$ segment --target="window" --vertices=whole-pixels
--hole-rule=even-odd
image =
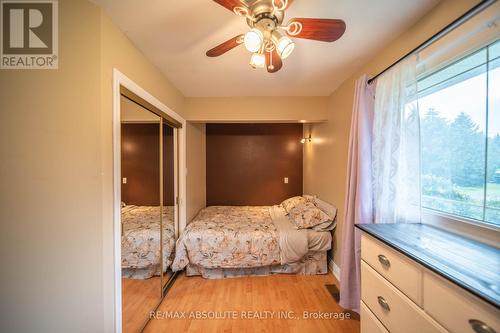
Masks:
[[[420,79],[418,83],[419,97],[419,108],[421,116],[421,164],[422,204],[424,208],[500,226],[500,40],[435,72]]]

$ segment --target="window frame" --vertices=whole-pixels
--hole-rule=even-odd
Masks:
[[[500,224],[495,224],[485,220],[480,220],[441,211],[425,207],[421,204],[421,222],[425,224],[433,225],[440,228],[452,230],[454,232],[489,244],[499,248],[500,240]],[[418,81],[426,79],[434,74],[439,72],[460,61],[483,50],[500,41],[498,38],[496,41],[491,41],[472,51],[450,60],[447,64],[439,68],[435,68],[432,72],[422,73],[418,76]],[[487,71],[489,70],[489,63],[494,60],[486,59],[486,63],[474,67],[456,76],[475,71],[479,67],[486,65]],[[447,81],[453,79],[453,76],[447,80],[439,82],[437,85],[442,85]],[[421,91],[423,92],[433,87],[427,87]],[[486,205],[486,196],[484,199],[484,205]],[[421,183],[421,197],[423,188]],[[421,90],[416,93],[420,96]],[[485,133],[486,139],[489,133]],[[487,183],[483,184],[486,188]]]
[[[500,240],[500,227],[489,223],[458,216],[422,207],[421,210],[421,223],[435,226],[442,229],[446,229],[469,238],[486,243],[495,247],[499,248]]]

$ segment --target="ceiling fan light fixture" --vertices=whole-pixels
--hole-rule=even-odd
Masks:
[[[297,38],[331,43],[342,37],[346,30],[346,23],[340,19],[307,18],[295,17],[284,24],[285,12],[295,0],[212,0],[223,7],[246,19],[247,24],[251,30],[243,34],[238,35],[220,44],[206,52],[207,57],[218,57],[242,44],[251,54],[250,65],[254,68],[267,68],[268,73],[277,73],[283,66],[283,60],[289,57],[295,49],[295,44],[291,38]]]
[[[253,53],[250,61],[250,65],[255,69],[260,68],[264,68],[266,65],[266,59],[264,54],[260,53]]]
[[[257,29],[252,29],[245,34],[244,39],[244,43],[247,50],[251,52],[258,52],[260,49],[264,41],[264,37],[261,31]]]
[[[282,59],[285,59],[289,57],[293,51],[295,47],[295,43],[288,37],[284,36],[277,41],[276,48],[279,55]]]
[[[272,32],[271,38],[274,44],[275,44],[276,50],[281,59],[285,59],[290,56],[290,55],[293,51],[295,47],[295,43],[287,36],[284,35],[277,30],[276,30]]]

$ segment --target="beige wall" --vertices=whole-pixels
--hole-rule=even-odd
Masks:
[[[104,310],[105,326],[108,330],[113,327],[114,296],[113,289],[113,221],[112,198],[113,183],[112,144],[112,69],[116,68],[175,112],[183,116],[185,100],[182,94],[169,82],[165,78],[157,68],[153,66],[120,30],[116,27],[105,13],[101,12],[100,20],[101,24],[101,73],[101,129],[102,137],[101,141],[102,179],[102,187],[103,209],[101,230],[103,241],[103,258]],[[188,206],[191,199],[186,198]]]
[[[312,125],[311,130],[314,142],[305,146],[304,159],[304,193],[316,194],[322,199],[331,203],[339,208],[339,225],[334,236],[334,262],[340,266],[341,242],[346,183],[347,156],[350,124],[354,93],[355,80],[364,73],[374,75],[382,70],[431,36],[477,3],[477,0],[444,0],[415,25],[377,53],[375,57],[347,80],[330,96],[328,106],[328,122],[326,123]],[[307,134],[309,129],[305,128]]]
[[[99,332],[103,330],[103,255],[101,171],[100,38],[100,11],[96,6],[84,1],[59,1],[59,70],[0,70],[0,217],[0,244],[2,273],[0,274],[1,332]]]
[[[328,97],[229,97],[227,98],[187,98],[185,112],[187,119],[193,121],[220,122],[254,121],[259,122],[265,121],[274,122],[296,122],[301,120],[314,121],[321,121],[326,119],[328,115]]]
[[[186,128],[187,126],[187,181],[186,186],[187,190],[187,194],[190,200],[189,204],[187,207],[187,222],[189,223],[201,209],[206,207],[206,141],[205,124],[199,124],[188,122]]]
[[[2,301],[1,332],[112,332],[114,327],[112,181],[112,70],[114,66],[176,112],[183,114],[184,98],[112,23],[99,7],[85,0],[59,0],[59,70],[0,70],[0,151],[2,158],[0,165],[0,218],[1,222],[0,243],[2,266],[0,297]]]

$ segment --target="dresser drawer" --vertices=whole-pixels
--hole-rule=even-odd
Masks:
[[[363,333],[389,333],[389,332],[362,301],[361,300],[360,308],[361,324],[361,328],[360,332]]]
[[[477,320],[489,326],[495,332],[500,333],[500,310],[497,309],[457,286],[431,272],[424,272],[424,305],[425,311],[444,327],[450,331],[456,333],[474,333],[483,331],[474,331],[469,320]]]
[[[418,305],[422,308],[422,274],[423,276],[422,267],[391,248],[370,236],[363,233],[361,244],[361,255],[363,260],[395,286]]]
[[[386,280],[366,263],[361,260],[361,270],[362,300],[386,328],[392,333],[442,333],[446,331],[408,298],[399,291]]]

